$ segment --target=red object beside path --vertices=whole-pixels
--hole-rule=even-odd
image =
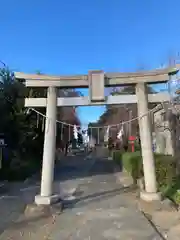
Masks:
[[[133,153],[135,150],[135,143],[136,137],[134,136],[129,136],[129,142],[131,145],[131,149]]]

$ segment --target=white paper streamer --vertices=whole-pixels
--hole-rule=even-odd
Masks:
[[[76,125],[74,125],[73,131],[74,137],[77,141],[78,138],[78,131]]]
[[[104,138],[104,142],[108,142],[109,137],[109,133],[110,127],[108,126],[106,130],[106,132]]]
[[[120,140],[122,140],[122,138],[124,134],[124,129],[123,124],[122,124],[121,128],[117,135],[117,138]]]

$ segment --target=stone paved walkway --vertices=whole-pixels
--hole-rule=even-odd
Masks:
[[[115,177],[112,173],[112,163],[104,160],[98,160],[91,171],[92,177],[84,178],[78,188],[76,204],[70,204],[69,209],[56,220],[56,223],[48,239],[59,240],[57,239],[90,240],[90,239],[97,240],[125,239],[128,240],[132,239],[135,240],[155,239],[157,240],[161,239],[159,236],[149,223],[142,213],[136,208],[136,203],[132,202],[126,191],[129,189],[123,189],[123,187],[116,183]]]
[[[115,175],[113,173],[113,165],[111,161],[101,160],[97,160],[87,177],[78,180],[79,185],[73,200],[66,202],[66,209],[62,214],[51,218],[41,220],[36,222],[15,227],[14,233],[13,237],[9,239],[16,240],[22,239],[25,240],[31,239],[36,240],[46,239],[47,240],[96,240],[114,240],[118,239],[135,240],[160,240],[161,238],[145,217],[138,209],[135,201],[133,201],[128,193],[129,189],[124,188],[118,183],[116,183]],[[0,238],[0,239],[4,240],[8,238],[4,234],[4,238]]]
[[[1,193],[0,198],[0,239],[8,239],[3,235],[7,235],[7,233],[15,221],[21,217],[27,204],[30,204],[34,202],[35,195],[39,194],[40,190],[40,177],[38,176],[31,179],[31,181],[25,182],[15,182],[8,184],[10,185],[8,191]],[[93,164],[93,160],[89,161],[84,160],[85,154],[84,155],[75,157],[66,157],[61,160],[60,164],[57,164],[55,168],[55,173],[54,190],[57,194],[61,194],[61,198],[68,197],[77,188],[78,184],[78,180],[80,177],[84,177]],[[6,230],[6,234],[2,233]]]

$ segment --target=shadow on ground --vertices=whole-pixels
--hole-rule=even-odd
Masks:
[[[57,164],[56,168],[55,169],[55,180],[71,180],[80,178],[85,177],[90,177],[98,175],[106,175],[106,174],[118,172],[122,170],[122,167],[118,168],[115,168],[115,165],[113,161],[106,158],[100,159],[102,158],[96,158],[96,162],[98,162],[96,165],[96,169],[93,169],[93,171],[87,171],[89,172],[84,171],[83,175],[82,173],[87,164],[86,160],[91,162],[94,160],[90,159],[84,160],[82,157],[78,159],[77,159],[74,157],[68,157],[68,159]]]
[[[96,193],[83,197],[77,198],[76,200],[70,201],[64,201],[64,210],[62,211],[66,211],[66,209],[71,209],[75,207],[82,207],[90,203],[94,202],[98,202],[102,200],[106,200],[110,198],[118,195],[122,193],[126,193],[131,192],[135,190],[135,187],[133,186],[129,187],[127,187],[114,189],[110,191],[105,191]],[[26,227],[30,225],[35,225],[40,222],[43,221],[45,221],[53,216],[49,214],[45,215],[31,218],[22,218],[16,222],[11,223],[9,226],[12,229],[21,229]],[[58,208],[57,211],[58,213]]]
[[[104,175],[114,173],[114,162],[106,158],[86,159],[85,161],[85,154],[80,156],[69,156],[61,160],[63,161],[58,162],[55,167],[55,182],[64,182],[62,181],[77,179],[82,178],[86,178],[99,175]],[[73,200],[64,201],[65,209],[69,209],[74,207],[80,204],[84,205],[90,202],[100,201],[102,199],[107,199],[117,195],[124,192],[132,191],[132,188],[124,188],[120,187],[120,188],[113,189],[110,191],[99,192],[85,196],[81,197],[81,193],[79,193],[79,196],[75,196],[77,199]],[[22,227],[23,224],[26,225],[30,222],[27,219],[19,222],[20,223],[14,223],[22,214],[25,208],[26,202],[22,203],[23,199],[20,199],[22,195],[17,193],[15,197],[17,196],[17,206],[13,199],[8,199],[6,205],[14,203],[14,209],[20,209],[19,212],[15,210],[16,212],[13,217],[13,220],[10,216],[12,214],[8,212],[9,216],[5,222],[0,223],[0,234],[6,229],[10,227]],[[35,186],[40,180],[40,176],[36,176],[31,182],[31,186]],[[40,220],[40,219],[29,220],[35,222]],[[5,210],[3,215],[2,213],[0,217],[5,217]],[[86,171],[88,165],[90,166],[90,170]],[[93,163],[95,159],[95,165]],[[34,198],[33,194],[32,200]],[[8,205],[7,208],[8,210]],[[18,206],[19,203],[19,207]]]
[[[86,196],[77,198],[73,200],[64,201],[64,209],[69,209],[76,207],[80,206],[78,205],[85,206],[87,204],[94,202],[100,202],[102,200],[106,200],[112,197],[116,196],[120,194],[133,192],[133,191],[137,190],[137,187],[133,185],[129,187],[123,187],[107,191],[99,192],[97,194],[97,192]]]

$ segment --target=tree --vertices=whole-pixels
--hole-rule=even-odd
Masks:
[[[46,92],[42,89],[37,89],[35,88],[28,91],[24,84],[20,81],[14,78],[12,71],[6,67],[0,68],[0,108],[1,112],[0,125],[0,133],[3,133],[5,137],[5,140],[8,146],[9,159],[6,162],[6,167],[3,166],[0,176],[1,178],[5,177],[8,178],[13,176],[12,171],[14,172],[16,168],[15,178],[19,177],[23,178],[27,177],[32,174],[32,171],[40,169],[41,165],[43,149],[44,137],[44,130],[42,127],[43,117],[39,118],[35,112],[31,111],[27,114],[24,105],[24,97],[29,96],[30,92],[32,97],[42,96],[46,96]],[[61,119],[68,120],[72,124],[78,124],[80,123],[75,110],[73,107],[69,108],[67,112],[64,107],[59,109]],[[63,133],[63,139],[66,139],[68,134],[69,128],[66,127]],[[45,109],[36,109],[41,112],[45,113]],[[73,134],[71,129],[70,135]]]
[[[126,121],[130,120],[130,115],[132,118],[137,117],[137,104],[120,104],[118,105],[109,105],[106,107],[106,111],[100,116],[98,121],[95,123],[91,123],[89,124],[89,128],[92,126],[99,127],[104,125],[108,126],[109,125],[116,125]],[[135,86],[131,85],[120,89],[116,88],[115,87],[111,93],[111,95],[118,95],[135,94]],[[138,121],[136,120],[131,123],[131,134],[133,134],[133,135],[137,133],[138,125]],[[93,136],[97,139],[98,134],[99,134],[100,139],[103,139],[104,134],[104,130],[102,127],[97,133],[97,129],[93,129],[94,134]],[[112,127],[114,128],[110,128],[109,134],[114,138],[112,139],[116,139],[117,133],[118,132],[120,127]],[[148,93],[155,93],[155,91],[149,85],[147,89]],[[150,104],[150,108],[154,108],[154,104]],[[127,128],[128,130],[128,126],[127,124]]]
[[[111,95],[120,95],[133,94],[131,95],[136,94],[135,86],[133,85],[129,85],[131,86],[127,86],[120,90],[115,89],[115,91],[113,91],[112,90]],[[147,86],[147,91],[150,95],[150,93],[155,93],[154,89],[150,86]]]
[[[1,79],[0,104],[1,115],[0,122],[0,132],[3,133],[8,147],[8,151],[9,159],[4,162],[2,171],[5,171],[7,175],[3,177],[11,178],[13,174],[8,171],[13,170],[18,167],[19,169],[22,165],[24,166],[29,164],[33,165],[34,163],[37,164],[34,154],[38,154],[41,152],[37,148],[39,147],[38,142],[32,140],[36,134],[35,122],[32,118],[32,115],[28,117],[25,113],[24,104],[24,97],[26,90],[23,84],[15,79],[12,72],[8,68],[4,67],[5,68],[0,69],[0,75]],[[31,151],[29,151],[29,146],[31,142]],[[26,157],[31,158],[31,163]],[[22,176],[26,172],[22,171]],[[3,175],[1,172],[1,178]],[[34,148],[32,147],[34,144]]]

